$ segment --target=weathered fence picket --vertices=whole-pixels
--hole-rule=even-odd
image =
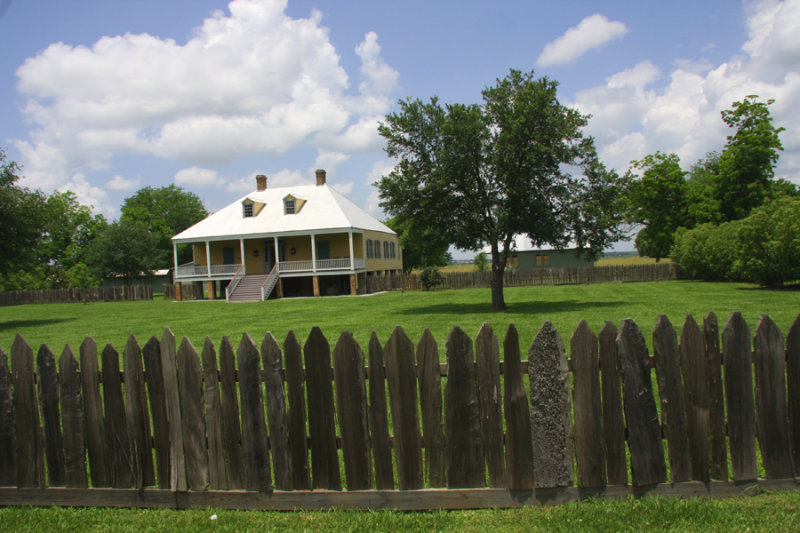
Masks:
[[[111,487],[111,475],[110,458],[108,452],[100,384],[99,362],[96,342],[92,338],[87,338],[81,343],[80,352],[81,384],[83,393],[86,430],[87,453],[89,461],[91,477],[91,483],[93,487]]]
[[[16,430],[14,412],[14,405],[12,396],[11,375],[9,369],[7,355],[0,346],[0,486],[13,486],[17,480],[16,453]]]
[[[691,315],[687,315],[681,331],[681,337],[679,346],[682,376],[683,377],[689,451],[692,479],[705,482],[709,480],[710,437],[709,430],[709,407],[708,362],[705,351],[705,344],[702,332],[696,322]]]
[[[661,408],[661,425],[666,436],[668,445],[671,477],[672,483],[691,480],[691,465],[686,424],[686,412],[684,406],[684,392],[682,384],[680,368],[680,353],[678,348],[677,335],[666,315],[659,315],[653,335],[653,351]]]
[[[606,321],[600,331],[598,336],[599,346],[599,363],[602,380],[602,398],[603,440],[606,457],[606,469],[609,485],[627,485],[628,481],[625,445],[625,428],[624,424],[620,377],[620,365],[616,340],[618,333],[616,326],[612,322]]]
[[[666,464],[664,458],[659,420],[651,383],[651,367],[647,348],[641,331],[631,319],[625,319],[622,323],[617,339],[617,346],[620,358],[623,389],[623,402],[628,434],[628,442],[630,453],[631,478],[634,487],[666,482]]]
[[[44,343],[37,354],[37,364],[39,376],[38,383],[42,418],[44,429],[45,454],[47,467],[47,481],[50,486],[63,486],[65,482],[65,466],[63,440],[59,407],[58,388],[58,376],[54,355],[48,346]]]
[[[602,440],[597,438],[603,434],[603,424],[599,374],[598,339],[583,319],[579,324],[571,339],[573,375],[573,384],[574,434],[576,461],[578,472],[578,484],[582,487],[601,487],[606,485],[606,469],[605,452]]]
[[[375,469],[374,469],[376,488],[380,490],[390,490],[394,488],[394,477],[391,450],[391,442],[389,434],[388,414],[386,400],[386,376],[384,365],[383,348],[375,332],[373,332],[370,338],[368,350],[369,354],[369,394],[370,426]]]
[[[245,488],[250,491],[267,492],[271,491],[273,487],[271,478],[266,425],[260,375],[260,357],[255,343],[249,334],[245,333],[237,350],[241,404],[242,450],[244,469]]]
[[[473,338],[456,326],[445,339],[446,364],[441,363],[436,339],[425,329],[416,347],[403,329],[397,326],[384,347],[373,332],[367,358],[352,333],[342,332],[333,350],[319,327],[312,330],[303,348],[292,331],[281,346],[269,332],[259,346],[245,333],[236,352],[227,336],[218,347],[207,337],[200,355],[187,337],[177,347],[170,329],[141,347],[131,334],[121,354],[108,344],[99,358],[93,338],[82,342],[79,363],[68,345],[57,360],[47,344],[38,349],[35,373],[32,348],[18,335],[11,349],[11,365],[0,347],[0,505],[212,506],[257,508],[382,507],[409,509],[523,505],[598,496],[621,497],[655,492],[685,496],[734,494],[751,485],[794,489],[800,412],[800,317],[785,336],[767,316],[761,317],[754,339],[740,313],[733,313],[719,335],[716,317],[709,312],[701,327],[687,315],[679,336],[666,317],[659,317],[654,328],[652,358],[637,324],[625,319],[620,328],[606,322],[598,335],[582,320],[570,338],[571,360],[556,328],[546,321],[529,347],[528,361],[521,361],[517,328],[507,327],[501,360],[499,341],[488,323]],[[728,433],[734,482],[718,481],[727,478],[725,427]],[[657,406],[651,383],[654,366],[659,390]],[[758,467],[762,465],[767,479],[757,480]]]
[[[709,312],[703,320],[703,327],[705,351],[707,361],[708,379],[707,383],[709,398],[709,426],[711,434],[711,453],[709,467],[709,478],[725,481],[728,479],[728,457],[727,453],[724,390],[718,320],[714,312]]]
[[[472,340],[459,328],[455,326],[448,336],[446,343],[446,355],[448,367],[448,375],[445,387],[445,438],[447,487],[452,488],[462,488],[483,486],[485,482],[485,471],[483,457],[483,448],[481,440],[479,408],[476,387]]]
[[[787,352],[787,377],[789,426],[791,434],[792,453],[795,477],[800,475],[800,316],[793,323],[786,336]]]
[[[509,325],[504,341],[504,409],[506,416],[506,460],[508,475],[508,488],[512,490],[529,490],[533,488],[533,453],[531,435],[531,420],[527,394],[524,385],[518,334],[517,329],[513,325]]]
[[[730,443],[730,454],[734,480],[739,481],[755,480],[757,475],[755,431],[756,433],[753,393],[753,375],[750,345],[750,329],[739,311],[733,313],[722,329],[723,358],[725,363],[725,394],[727,405],[727,430]]]
[[[785,479],[793,477],[793,468],[790,443],[786,397],[785,371],[786,367],[783,336],[773,321],[764,315],[758,323],[754,340],[755,378],[755,394],[759,442],[767,478],[774,479]]]
[[[294,332],[290,330],[284,342],[284,350],[286,365],[287,394],[289,403],[288,420],[288,438],[291,445],[291,460],[292,484],[296,490],[307,490],[311,488],[308,461],[308,446],[306,436],[306,410],[303,366],[300,343]]]
[[[393,441],[399,489],[404,490],[421,489],[423,485],[420,426],[417,411],[417,382],[414,364],[414,349],[411,340],[400,327],[395,327],[384,348],[386,363],[386,372],[394,437]]]
[[[275,477],[275,487],[279,490],[292,490],[292,481],[288,434],[286,406],[283,383],[282,368],[282,356],[280,347],[271,333],[267,333],[262,342],[261,350],[263,363],[265,396],[267,400],[267,412],[269,428],[269,439],[273,462],[273,469]]]
[[[314,327],[303,348],[307,386],[309,434],[310,438],[312,486],[315,489],[342,490],[336,439],[334,396],[333,395],[330,345],[318,327]]]

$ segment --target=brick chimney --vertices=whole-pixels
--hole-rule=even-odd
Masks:
[[[326,183],[326,171],[323,169],[317,169],[316,172],[316,185],[318,186],[325,185]]]
[[[262,174],[256,176],[257,186],[257,190],[260,191],[266,190],[267,186],[267,176]]]

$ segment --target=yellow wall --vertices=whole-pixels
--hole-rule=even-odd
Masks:
[[[367,257],[366,262],[366,271],[402,270],[402,253],[397,235],[371,231],[366,231],[364,235],[364,239],[380,242],[381,257],[379,259],[374,257],[372,258]],[[395,243],[396,257],[387,259],[384,256],[383,242],[387,241]]]

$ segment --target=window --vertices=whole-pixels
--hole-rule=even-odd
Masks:
[[[550,266],[550,256],[548,255],[544,255],[544,265],[546,266]]]
[[[383,248],[384,256],[385,258],[389,258],[391,257],[389,251],[389,244],[391,244],[387,241],[384,241],[383,244]]]
[[[390,245],[391,258],[396,258],[396,247],[394,242],[393,241]]]
[[[366,241],[367,251],[367,258],[373,258],[373,242],[372,240],[368,240]]]
[[[243,213],[244,217],[253,217],[254,215],[254,207],[253,203],[249,202],[243,204]]]
[[[291,198],[288,198],[284,200],[285,212],[285,214],[295,214],[296,210],[294,209],[296,208],[295,199]]]
[[[381,245],[379,240],[375,240],[377,241],[374,241],[375,245],[374,252],[375,250],[375,258],[381,259],[381,249],[380,247]]]
[[[543,260],[542,255],[538,254],[536,256],[536,266],[542,266],[543,264]]]

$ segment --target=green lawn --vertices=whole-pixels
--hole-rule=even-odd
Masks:
[[[210,510],[173,511],[169,510],[103,509],[0,509],[0,526],[5,532],[28,531],[110,531],[121,532],[248,531],[271,532],[304,531],[322,532],[359,531],[381,532],[388,531],[451,531],[484,533],[489,532],[545,531],[564,532],[620,531],[677,532],[717,531],[734,532],[757,531],[797,531],[800,527],[800,492],[788,493],[774,493],[720,500],[647,498],[636,500],[612,501],[593,500],[553,507],[498,510],[412,512],[375,511],[371,512],[344,511],[283,513],[273,512]]]
[[[623,318],[634,318],[648,340],[658,314],[665,313],[678,330],[687,314],[692,314],[700,324],[707,311],[715,311],[722,325],[733,310],[740,310],[754,331],[761,313],[767,313],[785,333],[800,312],[800,291],[774,291],[741,284],[678,281],[673,282],[506,288],[505,295],[509,310],[494,313],[490,308],[489,289],[398,292],[355,297],[337,297],[273,300],[268,302],[228,304],[223,301],[195,301],[179,302],[157,299],[151,302],[27,305],[0,308],[0,347],[8,352],[18,332],[36,349],[46,342],[57,355],[67,342],[76,349],[86,336],[92,336],[101,348],[108,342],[122,350],[129,334],[134,333],[142,344],[152,335],[160,337],[164,327],[170,327],[178,338],[186,336],[199,348],[207,335],[217,344],[223,335],[229,335],[236,345],[244,332],[249,332],[257,341],[269,330],[281,343],[290,329],[294,330],[303,343],[313,326],[320,326],[332,345],[343,330],[350,330],[364,348],[373,330],[384,343],[395,326],[401,325],[416,343],[427,326],[442,346],[451,328],[457,325],[474,338],[483,322],[489,322],[501,339],[510,322],[518,328],[523,349],[529,345],[545,320],[552,320],[567,343],[579,321],[584,318],[596,333],[607,319],[619,325]]]
[[[709,309],[715,311],[723,324],[732,311],[741,310],[754,332],[760,313],[768,313],[785,333],[800,312],[800,291],[769,291],[748,285],[689,282],[648,283],[516,288],[506,288],[507,312],[491,312],[488,290],[474,290],[392,293],[358,297],[336,297],[316,299],[291,299],[250,304],[227,304],[223,302],[178,302],[158,300],[150,302],[36,305],[0,308],[0,346],[8,353],[16,333],[21,333],[35,349],[45,342],[58,354],[67,342],[76,348],[86,336],[93,336],[100,346],[110,342],[121,350],[129,334],[134,332],[142,343],[168,325],[178,337],[188,336],[199,348],[207,334],[217,343],[223,335],[230,335],[236,344],[245,330],[257,338],[271,330],[280,342],[291,328],[304,340],[312,326],[319,325],[333,344],[342,330],[351,330],[364,348],[373,329],[384,343],[395,326],[402,325],[416,343],[425,327],[430,327],[442,347],[448,331],[456,324],[474,336],[483,322],[490,322],[500,336],[511,322],[518,327],[523,347],[529,345],[542,323],[549,319],[556,325],[567,343],[578,321],[585,318],[596,333],[606,319],[618,324],[624,318],[634,318],[648,338],[659,313],[666,313],[677,329],[688,312],[700,322]],[[0,509],[0,531],[100,530],[131,531],[467,531],[772,531],[800,529],[800,493],[769,493],[750,497],[721,500],[647,498],[623,501],[595,500],[549,508],[411,513],[334,511],[285,513],[200,510],[187,511],[86,509]]]

